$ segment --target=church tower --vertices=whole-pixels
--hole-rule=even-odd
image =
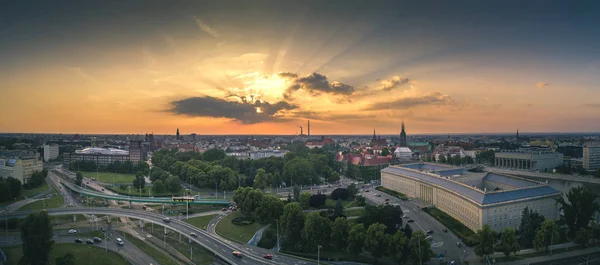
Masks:
[[[400,136],[400,145],[401,147],[405,147],[409,146],[407,144],[405,128],[404,122],[402,121],[401,131]]]
[[[180,138],[180,133],[178,128],[177,127],[176,135],[176,139],[179,140]]]
[[[376,134],[375,129],[374,127],[373,136],[373,140],[377,139],[376,138]]]
[[[518,128],[516,134],[516,139],[519,140],[519,133]]]

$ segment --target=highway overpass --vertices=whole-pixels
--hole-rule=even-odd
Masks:
[[[142,220],[142,221],[157,224],[181,234],[203,247],[211,251],[217,256],[230,264],[246,264],[250,265],[257,264],[291,264],[298,265],[315,264],[312,262],[274,253],[270,253],[268,250],[248,245],[243,245],[220,238],[194,226],[178,220],[172,219],[169,223],[163,222],[163,215],[148,212],[114,208],[57,208],[47,210],[49,215],[64,215],[87,214],[94,214],[125,217]],[[1,215],[0,219],[13,218],[23,218],[30,214],[39,211],[26,211]],[[243,253],[243,258],[233,257],[232,252],[237,250]],[[267,260],[262,257],[266,253],[273,254],[273,260]],[[189,236],[192,232],[197,233],[197,237]]]

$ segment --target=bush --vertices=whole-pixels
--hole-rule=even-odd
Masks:
[[[250,217],[245,217],[246,216],[242,217],[237,217],[231,220],[232,223],[239,226],[244,226],[249,225],[254,223],[255,221],[254,219]]]
[[[326,201],[326,195],[322,194],[314,194],[316,195],[312,195],[309,200],[309,206],[314,208],[318,208],[321,206],[325,205]]]
[[[257,246],[263,248],[268,249],[272,249],[275,245],[277,240],[276,235],[277,237],[276,232],[274,229],[270,228],[265,230],[262,237]]]
[[[330,196],[332,200],[335,200],[340,199],[345,200],[349,197],[349,193],[347,189],[343,188],[337,188],[332,192]]]
[[[456,235],[461,238],[464,244],[471,247],[479,243],[477,239],[476,234],[470,229],[452,217],[447,214],[436,208],[423,208],[423,211],[427,213],[439,221]]]
[[[382,192],[386,193],[390,195],[398,198],[404,201],[407,201],[408,199],[408,198],[405,194],[392,190],[380,186],[375,189],[378,190]]]

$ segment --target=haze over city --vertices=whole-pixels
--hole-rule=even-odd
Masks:
[[[185,133],[214,134],[298,134],[300,126],[311,120],[314,134],[369,134],[375,126],[380,134],[399,134],[401,121],[406,121],[412,134],[433,133],[539,132],[600,132],[600,29],[597,3],[557,1],[445,2],[410,3],[398,1],[336,1],[135,1],[117,2],[64,1],[32,5],[22,1],[9,2],[0,12],[0,106],[1,132],[64,133],[172,133],[177,126]]]

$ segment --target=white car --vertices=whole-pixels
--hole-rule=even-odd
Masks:
[[[169,221],[170,223],[170,218],[169,217],[165,217],[164,219],[163,217],[163,221],[168,223]]]
[[[121,246],[125,245],[124,244],[123,240],[121,238],[117,238],[116,240],[118,245]]]
[[[76,234],[77,232],[77,230],[75,229],[70,229],[68,232],[68,234]]]
[[[192,232],[189,234],[193,237],[197,237],[197,234],[194,232]]]

